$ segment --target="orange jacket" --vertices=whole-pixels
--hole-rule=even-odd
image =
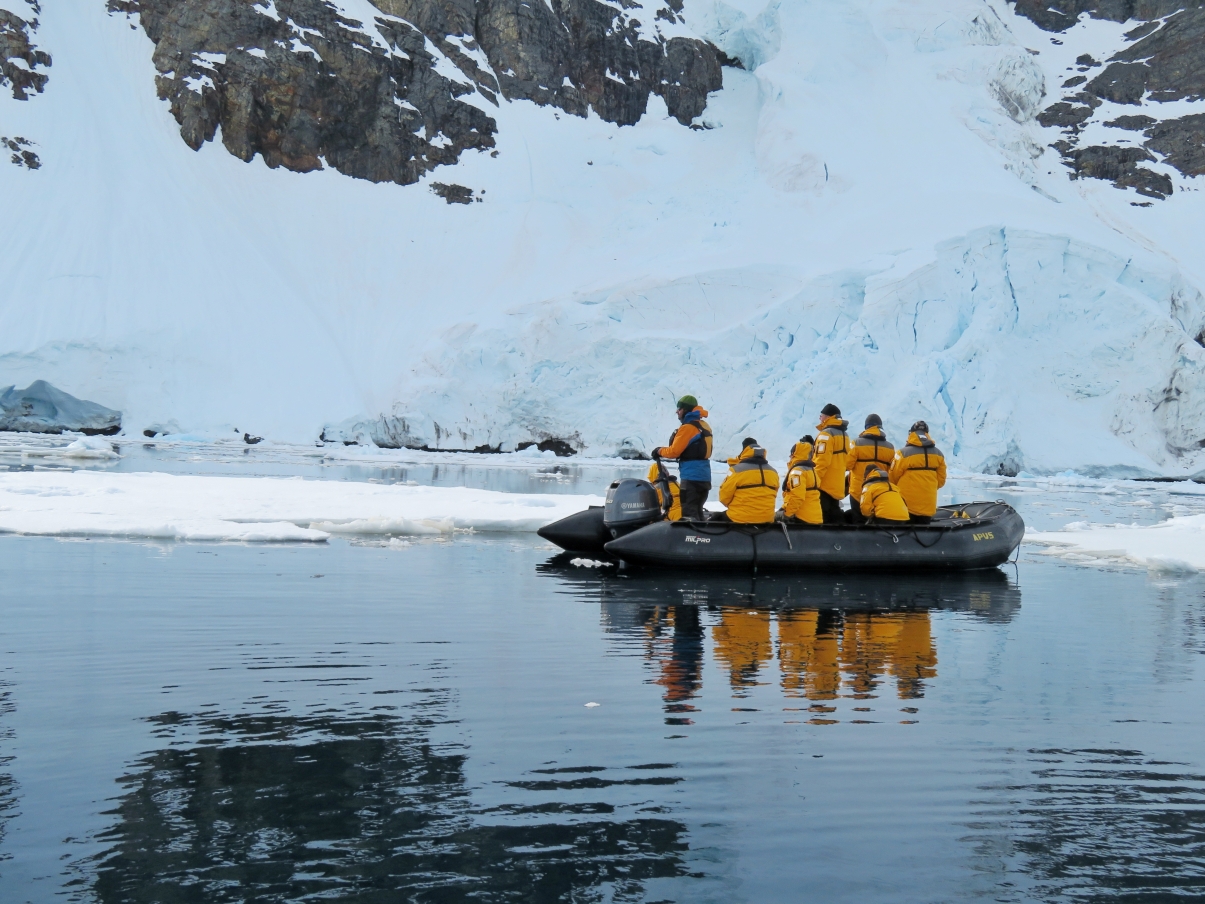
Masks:
[[[847,422],[836,416],[827,416],[817,427],[818,431],[813,458],[819,489],[834,498],[840,499],[847,495],[846,476],[850,445],[846,430]]]
[[[656,448],[653,454],[665,459],[677,459],[679,463],[679,475],[682,480],[711,482],[710,460],[713,451],[712,430],[704,419],[709,412],[698,406],[687,415],[687,419],[675,430],[669,446]],[[701,435],[703,441],[691,443]]]

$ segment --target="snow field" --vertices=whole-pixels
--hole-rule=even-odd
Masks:
[[[324,541],[331,536],[441,536],[460,530],[532,532],[547,523],[602,502],[602,497],[583,495],[514,494],[454,487],[444,488],[282,478],[174,475],[158,473],[119,474],[80,470],[76,471],[0,472],[0,532],[46,536],[135,538],[208,541]]]

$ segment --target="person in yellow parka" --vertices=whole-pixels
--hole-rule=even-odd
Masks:
[[[784,502],[782,513],[785,518],[811,524],[822,524],[823,520],[819,488],[812,459],[814,440],[810,435],[805,435],[791,450],[787,474],[782,485]]]
[[[865,418],[865,428],[852,444],[849,459],[849,494],[851,503],[850,520],[856,523],[863,521],[860,512],[860,504],[863,478],[867,464],[876,464],[889,471],[895,451],[894,447],[887,439],[882,427],[882,419],[876,414],[871,414]]]
[[[913,424],[906,444],[897,451],[889,471],[890,480],[898,487],[914,523],[929,523],[936,511],[938,490],[945,485],[947,473],[945,459],[930,437],[927,423],[922,420]]]
[[[909,524],[909,513],[903,498],[895,486],[890,483],[889,474],[877,465],[870,464],[865,467],[860,507],[861,513],[873,523]]]
[[[765,449],[755,443],[744,447],[730,473],[721,486],[719,496],[720,500],[727,508],[726,519],[738,523],[768,523],[774,521],[779,479],[777,472],[768,464]]]
[[[658,461],[654,461],[648,470],[647,480],[653,485],[657,492],[659,502],[669,521],[677,521],[681,519],[680,489],[677,478],[673,475]],[[666,495],[667,490],[670,498],[670,504],[666,512]]]
[[[820,491],[820,500],[825,524],[845,523],[845,514],[840,507],[839,501],[847,495],[848,490],[846,477],[850,446],[846,430],[848,423],[842,419],[839,407],[829,403],[822,408],[813,457],[815,472]]]

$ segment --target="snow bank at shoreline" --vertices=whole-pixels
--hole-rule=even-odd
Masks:
[[[545,524],[602,501],[601,497],[578,495],[515,494],[456,487],[409,486],[280,478],[175,475],[162,473],[110,473],[80,470],[69,472],[0,472],[0,532],[32,535],[249,542],[324,541],[332,535],[431,536],[462,530],[532,532]]]
[[[1174,517],[1155,525],[1101,525],[1084,522],[1073,522],[1060,531],[1028,532],[1023,542],[1044,547],[1040,552],[1078,564],[1102,566],[1121,565],[1144,567],[1153,572],[1188,572],[1205,571],[1205,514]]]

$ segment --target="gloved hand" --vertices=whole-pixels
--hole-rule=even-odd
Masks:
[[[661,461],[661,449],[662,448],[658,447],[651,451],[651,456],[654,461]]]

